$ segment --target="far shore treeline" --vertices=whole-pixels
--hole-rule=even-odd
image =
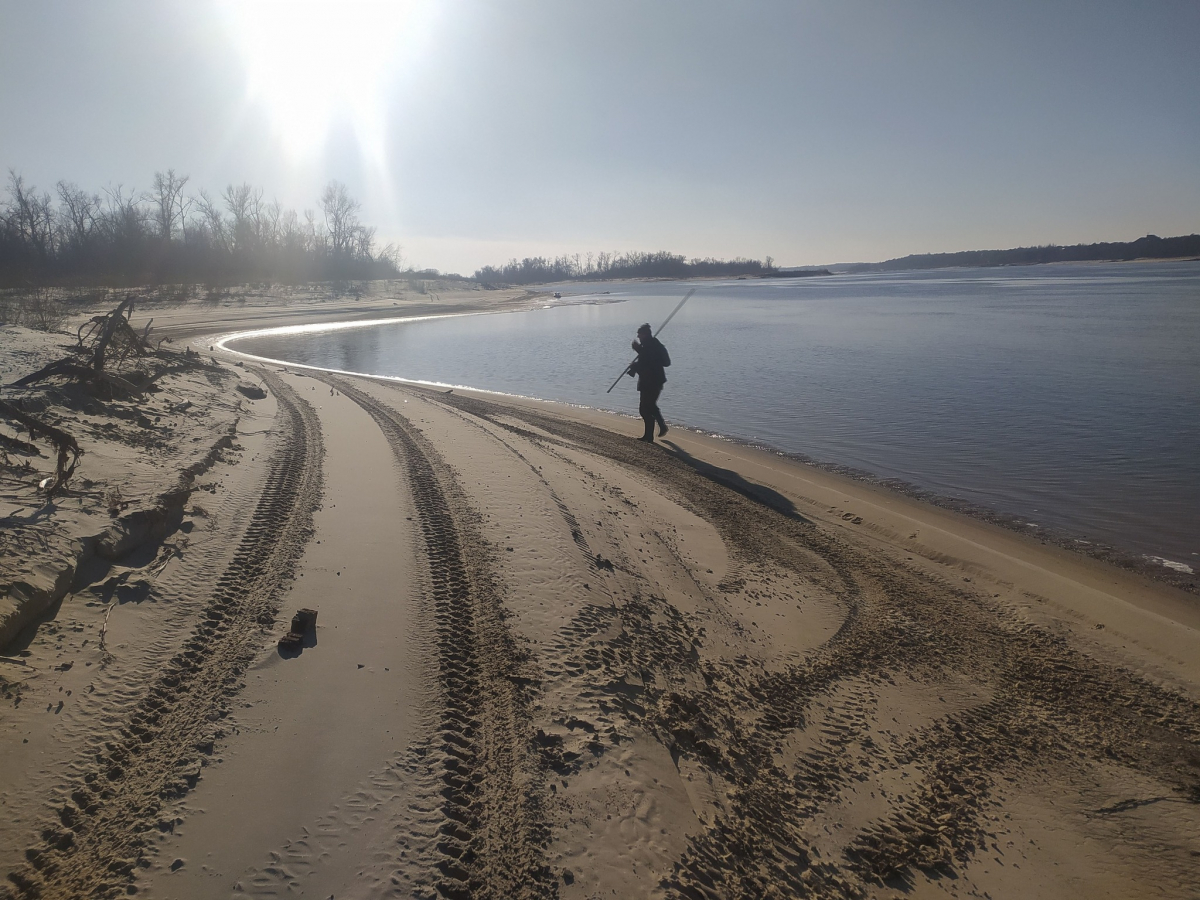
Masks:
[[[187,192],[188,178],[169,170],[155,174],[152,189],[141,193],[116,184],[96,193],[64,180],[57,183],[53,195],[26,183],[20,175],[10,171],[7,195],[0,203],[0,287],[174,284],[228,285],[257,281],[296,282],[391,278],[399,273],[399,252],[391,245],[375,248],[375,229],[359,222],[360,204],[337,181],[330,181],[318,199],[319,211],[305,210],[302,214],[265,199],[263,190],[247,184],[229,185],[219,197],[205,191]]]
[[[634,278],[658,278],[679,279],[695,277],[717,277],[747,275],[760,276],[778,272],[770,256],[764,261],[739,257],[729,261],[710,258],[688,260],[685,256],[662,251],[658,252],[633,252],[621,254],[604,252],[558,256],[552,260],[541,257],[514,259],[499,267],[487,266],[474,272],[474,280],[485,283],[532,284],[580,280]]]
[[[190,193],[188,176],[169,170],[155,173],[150,191],[136,191],[117,184],[96,192],[59,180],[52,194],[28,184],[18,173],[10,171],[6,194],[0,198],[0,289],[127,287],[150,285],[202,285],[214,289],[248,283],[298,284],[416,277],[478,282],[485,287],[610,279],[724,277],[793,277],[831,274],[829,269],[777,268],[774,260],[694,258],[668,252],[606,252],[514,259],[500,266],[484,266],[468,276],[404,268],[399,249],[392,244],[376,247],[375,228],[359,221],[361,206],[338,181],[329,181],[314,208],[298,213],[264,197],[264,191],[248,184],[230,185],[217,197],[202,189]],[[1040,264],[1057,262],[1200,258],[1200,234],[1163,238],[1151,234],[1133,241],[912,255],[877,263],[842,264],[830,268],[839,273]]]
[[[878,263],[864,263],[838,267],[843,272],[897,271],[957,267],[985,267],[1041,264],[1063,262],[1109,261],[1130,261],[1140,259],[1175,259],[1200,257],[1200,233],[1184,236],[1162,238],[1156,235],[1149,235],[1130,242],[1107,242],[1066,246],[1047,245],[1000,250],[985,250],[911,255]]]

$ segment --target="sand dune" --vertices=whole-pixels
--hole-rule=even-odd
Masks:
[[[147,896],[528,897],[1194,896],[1200,887],[1200,617],[1193,598],[1158,583],[899,495],[678,428],[655,447],[632,441],[641,424],[595,412],[348,377],[244,369],[267,387],[269,399],[242,406],[237,453],[217,463],[210,509],[187,508],[190,541],[160,569],[140,568],[156,600],[113,607],[106,656],[85,640],[104,611],[68,594],[55,618],[25,639],[26,663],[2,674],[21,702],[4,707],[1,742],[7,891],[17,897]],[[292,611],[317,609],[318,628],[298,654],[276,648]],[[68,684],[71,704],[52,710]]]

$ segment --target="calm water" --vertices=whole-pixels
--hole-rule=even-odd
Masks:
[[[675,361],[660,403],[667,419],[905,481],[1082,537],[1200,567],[1200,262],[1070,265],[763,281],[563,285],[564,299],[548,309],[242,341],[239,350],[312,365],[483,388],[637,413],[632,378],[604,393],[626,361],[637,324],[662,321],[688,286],[699,290],[661,336]]]

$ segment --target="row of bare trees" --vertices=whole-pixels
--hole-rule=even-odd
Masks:
[[[115,185],[94,193],[65,180],[57,183],[54,196],[29,184],[11,170],[6,195],[0,203],[0,288],[39,285],[126,285],[162,283],[234,284],[249,281],[295,282],[394,277],[401,266],[399,251],[392,245],[375,248],[375,229],[359,221],[360,203],[350,196],[344,184],[331,180],[319,198],[319,211],[286,209],[276,200],[266,201],[263,190],[247,184],[229,185],[219,197],[202,190],[188,193],[189,178],[170,169],[155,174],[151,190],[140,192]]]
[[[738,257],[732,260],[705,258],[686,259],[683,255],[661,252],[599,253],[564,255],[551,259],[540,257],[513,259],[501,267],[487,266],[475,271],[475,280],[487,283],[530,284],[574,280],[628,278],[682,278],[708,276],[762,275],[774,272],[774,260],[768,256],[765,261]]]

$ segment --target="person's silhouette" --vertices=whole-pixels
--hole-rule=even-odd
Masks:
[[[631,343],[638,357],[629,367],[628,374],[638,376],[637,390],[640,394],[639,412],[645,424],[645,431],[640,440],[652,443],[654,439],[654,424],[659,424],[659,438],[665,435],[668,429],[657,403],[666,379],[665,368],[672,364],[666,348],[653,334],[650,324],[644,324],[638,328],[638,338]]]

